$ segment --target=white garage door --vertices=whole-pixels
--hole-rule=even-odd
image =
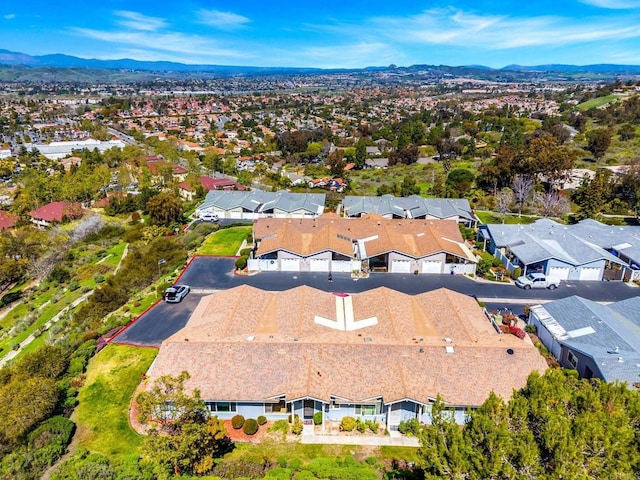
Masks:
[[[332,261],[331,267],[331,271],[334,272],[351,272],[352,270],[351,265],[351,261]]]
[[[280,260],[280,266],[281,271],[300,271],[300,266],[299,259],[291,258],[284,258]]]
[[[588,280],[597,281],[601,280],[601,275],[602,273],[600,268],[596,267],[582,267],[580,270],[579,280]]]
[[[411,264],[411,260],[392,260],[391,267],[391,273],[410,273]]]
[[[442,273],[442,261],[437,260],[435,261],[423,261],[422,264],[421,269],[421,273]]]
[[[310,270],[313,272],[328,272],[329,270],[329,260],[327,259],[310,259]]]
[[[551,267],[549,270],[549,276],[555,277],[560,279],[563,280],[567,280],[569,275],[569,267]]]

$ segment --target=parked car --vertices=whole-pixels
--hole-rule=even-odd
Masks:
[[[525,275],[518,278],[515,283],[519,287],[527,290],[533,288],[544,288],[553,289],[557,288],[560,284],[561,280],[559,278],[547,276],[542,273],[529,273]]]
[[[216,222],[218,221],[218,217],[216,214],[206,213],[200,216],[200,220],[206,222]]]
[[[165,292],[164,297],[165,302],[170,303],[177,303],[181,302],[184,297],[190,292],[190,287],[187,285],[174,285],[171,287],[167,288]]]

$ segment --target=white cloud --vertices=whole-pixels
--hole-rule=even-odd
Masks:
[[[122,45],[128,48],[135,46],[141,51],[146,50],[177,53],[192,56],[188,59],[183,57],[183,61],[195,61],[194,58],[203,58],[202,52],[206,52],[206,59],[220,61],[220,58],[228,59],[243,58],[244,54],[237,51],[222,48],[210,39],[195,35],[189,35],[177,32],[164,33],[136,32],[113,32],[73,27],[70,31],[77,35],[96,40]]]
[[[578,0],[582,3],[605,9],[631,9],[640,7],[640,1],[635,0]]]
[[[167,26],[167,22],[161,18],[146,16],[137,12],[129,11],[117,11],[113,13],[121,18],[116,22],[122,26],[133,30],[146,31],[157,31]]]
[[[3,18],[7,20],[15,19],[16,15],[12,13],[11,14],[7,14],[3,15]]]
[[[399,44],[414,44],[437,45],[471,48],[476,47],[488,50],[494,50],[542,46],[555,46],[640,37],[640,24],[637,19],[627,16],[616,18],[584,18],[576,19],[552,16],[527,17],[514,17],[499,15],[479,15],[451,8],[428,10],[420,14],[407,17],[374,17],[362,23],[367,36],[376,33],[379,38],[389,37]]]
[[[214,27],[223,30],[232,30],[245,27],[251,20],[244,16],[231,12],[225,12],[217,10],[201,10],[197,12],[198,17],[196,21],[199,23]]]
[[[288,58],[288,65],[295,64],[299,66],[312,66],[318,68],[352,68],[356,66],[372,66],[387,65],[393,63],[402,63],[402,54],[387,44],[379,42],[362,42],[351,44],[333,45],[313,46],[302,48],[297,51],[293,59],[291,55],[291,50],[283,51],[277,58]],[[277,52],[272,52],[277,56]]]

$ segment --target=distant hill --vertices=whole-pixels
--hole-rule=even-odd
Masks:
[[[23,53],[0,49],[0,81],[85,81],[89,82],[99,80],[124,82],[146,80],[156,77],[163,78],[177,77],[181,78],[241,76],[325,74],[350,72],[375,75],[382,74],[390,76],[415,75],[432,78],[463,77],[496,81],[559,80],[569,80],[577,78],[589,78],[593,80],[607,80],[623,75],[631,76],[640,75],[640,66],[629,65],[600,64],[583,66],[554,64],[533,66],[511,65],[498,69],[480,65],[455,66],[439,65],[414,65],[406,67],[399,67],[395,65],[383,66],[371,66],[360,69],[336,69],[277,67],[232,66],[226,65],[188,64],[165,61],[142,61],[130,59],[116,59],[110,60],[88,59],[62,54],[53,54],[34,56]]]

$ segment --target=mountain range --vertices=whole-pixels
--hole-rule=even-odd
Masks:
[[[31,76],[59,76],[60,72],[54,69],[77,69],[143,72],[153,72],[166,74],[173,73],[180,76],[200,73],[226,76],[231,75],[300,74],[313,74],[339,72],[417,72],[427,70],[462,76],[469,75],[494,79],[505,75],[509,77],[514,74],[538,77],[545,74],[562,75],[569,77],[592,74],[601,77],[632,76],[640,75],[640,65],[599,64],[582,66],[555,64],[531,66],[509,65],[498,69],[480,65],[452,66],[415,65],[408,67],[397,67],[393,65],[387,67],[375,66],[358,69],[335,69],[280,67],[266,67],[192,64],[164,61],[142,61],[130,59],[116,59],[110,60],[88,59],[63,54],[33,55],[0,49],[0,69],[11,69],[13,73],[20,72],[24,75],[24,69],[30,70]],[[6,73],[0,76],[0,80],[8,80]]]

